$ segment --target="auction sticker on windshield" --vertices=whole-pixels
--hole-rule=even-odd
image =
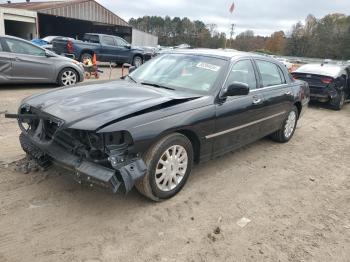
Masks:
[[[196,67],[208,70],[215,71],[215,72],[219,71],[220,67],[216,65],[211,64],[202,62],[199,62],[196,66]]]

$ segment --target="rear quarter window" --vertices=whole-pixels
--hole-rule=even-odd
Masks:
[[[86,35],[84,38],[85,41],[92,43],[100,43],[99,36],[95,35]]]

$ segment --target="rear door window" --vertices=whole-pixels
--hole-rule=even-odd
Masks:
[[[116,45],[114,41],[114,38],[109,36],[103,36],[102,39],[102,44],[107,45],[114,46]]]
[[[261,75],[263,87],[267,87],[271,86],[280,85],[285,83],[285,81],[281,76],[282,73],[280,68],[275,64],[267,61],[260,60],[256,60],[256,63]]]
[[[29,55],[40,56],[45,56],[45,52],[44,50],[33,45],[20,40],[14,39],[5,38],[4,40],[8,47],[10,52],[12,53]]]

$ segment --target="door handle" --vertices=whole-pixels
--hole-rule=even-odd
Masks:
[[[286,93],[285,91],[285,95],[289,95],[287,96],[292,95],[292,92],[291,91],[287,91]]]
[[[262,103],[262,99],[260,98],[253,98],[253,104],[256,105],[261,104]]]
[[[15,57],[15,61],[20,61],[19,57]]]

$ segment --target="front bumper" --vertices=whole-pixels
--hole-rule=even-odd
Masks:
[[[20,136],[21,145],[24,151],[35,159],[41,158],[41,162],[46,156],[47,160],[74,172],[73,175],[75,179],[80,183],[88,183],[90,186],[95,185],[110,189],[114,193],[121,189],[124,185],[124,192],[129,192],[135,184],[135,182],[146,174],[147,168],[142,159],[138,158],[132,159],[116,169],[109,168],[99,164],[82,159],[82,158],[68,152],[54,143],[43,143],[34,139],[23,133]]]

